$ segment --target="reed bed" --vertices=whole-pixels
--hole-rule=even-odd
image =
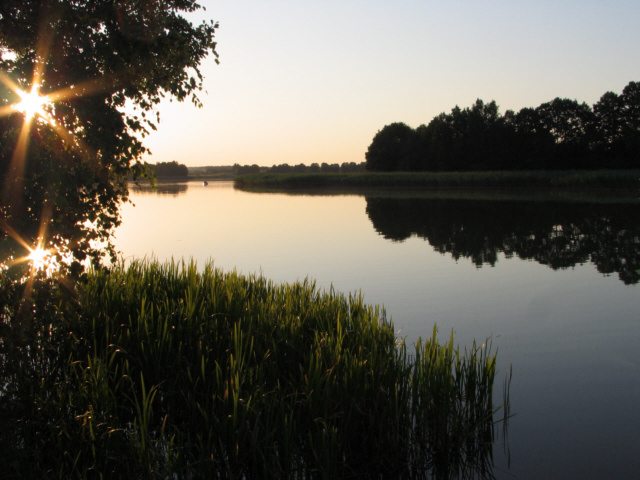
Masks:
[[[503,397],[502,410],[492,402],[497,359],[488,343],[460,352],[452,338],[440,345],[435,327],[432,337],[411,347],[395,337],[393,325],[381,308],[364,304],[362,296],[318,290],[312,281],[276,285],[261,276],[223,272],[210,264],[199,270],[194,263],[140,261],[89,274],[73,295],[64,285],[48,280],[37,281],[28,300],[17,285],[2,284],[0,426],[2,430],[0,465],[4,478],[145,478],[182,479],[211,478],[235,479],[274,478],[490,478],[496,424],[508,418],[508,396]]]
[[[340,173],[297,173],[285,174],[269,173],[239,176],[235,178],[234,185],[241,189],[343,188],[386,187],[437,188],[535,188],[558,189],[640,189],[640,170],[547,170],[545,171],[491,171],[453,172],[365,172],[338,174]]]

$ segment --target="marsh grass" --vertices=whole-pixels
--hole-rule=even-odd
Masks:
[[[269,173],[239,176],[234,179],[234,184],[237,188],[249,190],[262,189],[336,188],[367,188],[392,187],[415,188],[506,188],[581,189],[640,189],[640,170],[546,170],[544,171],[491,171],[461,172],[364,172],[340,174],[336,173],[297,173],[285,174]]]
[[[507,418],[508,408],[499,409],[492,401],[497,359],[488,343],[460,352],[452,338],[440,345],[435,328],[432,337],[410,348],[395,337],[393,325],[382,309],[364,304],[362,296],[319,291],[311,281],[277,285],[260,276],[225,273],[209,264],[199,271],[195,264],[142,261],[90,274],[73,298],[62,286],[43,280],[37,285],[27,313],[18,319],[19,288],[3,288],[1,363],[0,421],[2,430],[0,467],[5,478],[442,478],[491,477],[492,452],[497,423]],[[18,335],[17,323],[31,325]]]

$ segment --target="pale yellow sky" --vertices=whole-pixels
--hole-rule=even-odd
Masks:
[[[219,21],[217,37],[220,66],[211,57],[202,65],[207,93],[201,92],[202,110],[189,103],[166,102],[160,106],[161,122],[158,131],[147,137],[146,143],[153,153],[150,163],[176,160],[189,166],[248,164],[262,165],[361,162],[375,133],[389,123],[402,121],[415,128],[454,106],[468,107],[478,98],[496,101],[502,111],[537,106],[558,96],[594,104],[607,90],[619,93],[631,81],[640,81],[640,1],[527,1],[327,0],[323,1],[291,0],[202,0],[207,10],[197,17]]]

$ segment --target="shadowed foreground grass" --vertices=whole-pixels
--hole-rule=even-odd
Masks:
[[[211,478],[490,478],[497,413],[492,397],[497,360],[489,345],[475,346],[461,353],[451,339],[441,346],[434,336],[410,348],[395,338],[393,326],[381,309],[364,304],[361,296],[318,291],[312,282],[276,285],[262,277],[224,273],[209,264],[199,271],[194,264],[136,262],[126,268],[117,265],[110,273],[93,273],[72,293],[59,282],[38,280],[26,301],[23,286],[2,279],[1,297],[0,392],[0,466],[3,478],[145,478],[182,479]],[[499,419],[505,422],[508,412],[508,379]]]

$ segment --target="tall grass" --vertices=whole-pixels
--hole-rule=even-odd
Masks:
[[[396,187],[429,188],[519,188],[578,189],[606,188],[615,189],[623,188],[637,190],[640,186],[640,171],[636,170],[548,170],[544,171],[497,171],[455,172],[375,172],[339,174],[335,173],[302,173],[278,174],[270,173],[240,176],[235,178],[234,183],[237,188],[246,189],[331,188]]]
[[[491,477],[491,461],[498,407],[492,402],[497,359],[489,344],[461,352],[452,340],[440,345],[436,334],[410,348],[395,337],[393,325],[380,308],[366,305],[361,296],[319,291],[311,281],[277,285],[260,276],[225,273],[209,264],[199,271],[194,264],[140,262],[90,274],[72,301],[64,288],[46,280],[36,286],[26,314],[17,288],[3,288],[3,295],[1,360],[0,422],[3,430],[0,465],[4,478],[423,478]],[[11,335],[18,322],[31,325],[28,335]]]

